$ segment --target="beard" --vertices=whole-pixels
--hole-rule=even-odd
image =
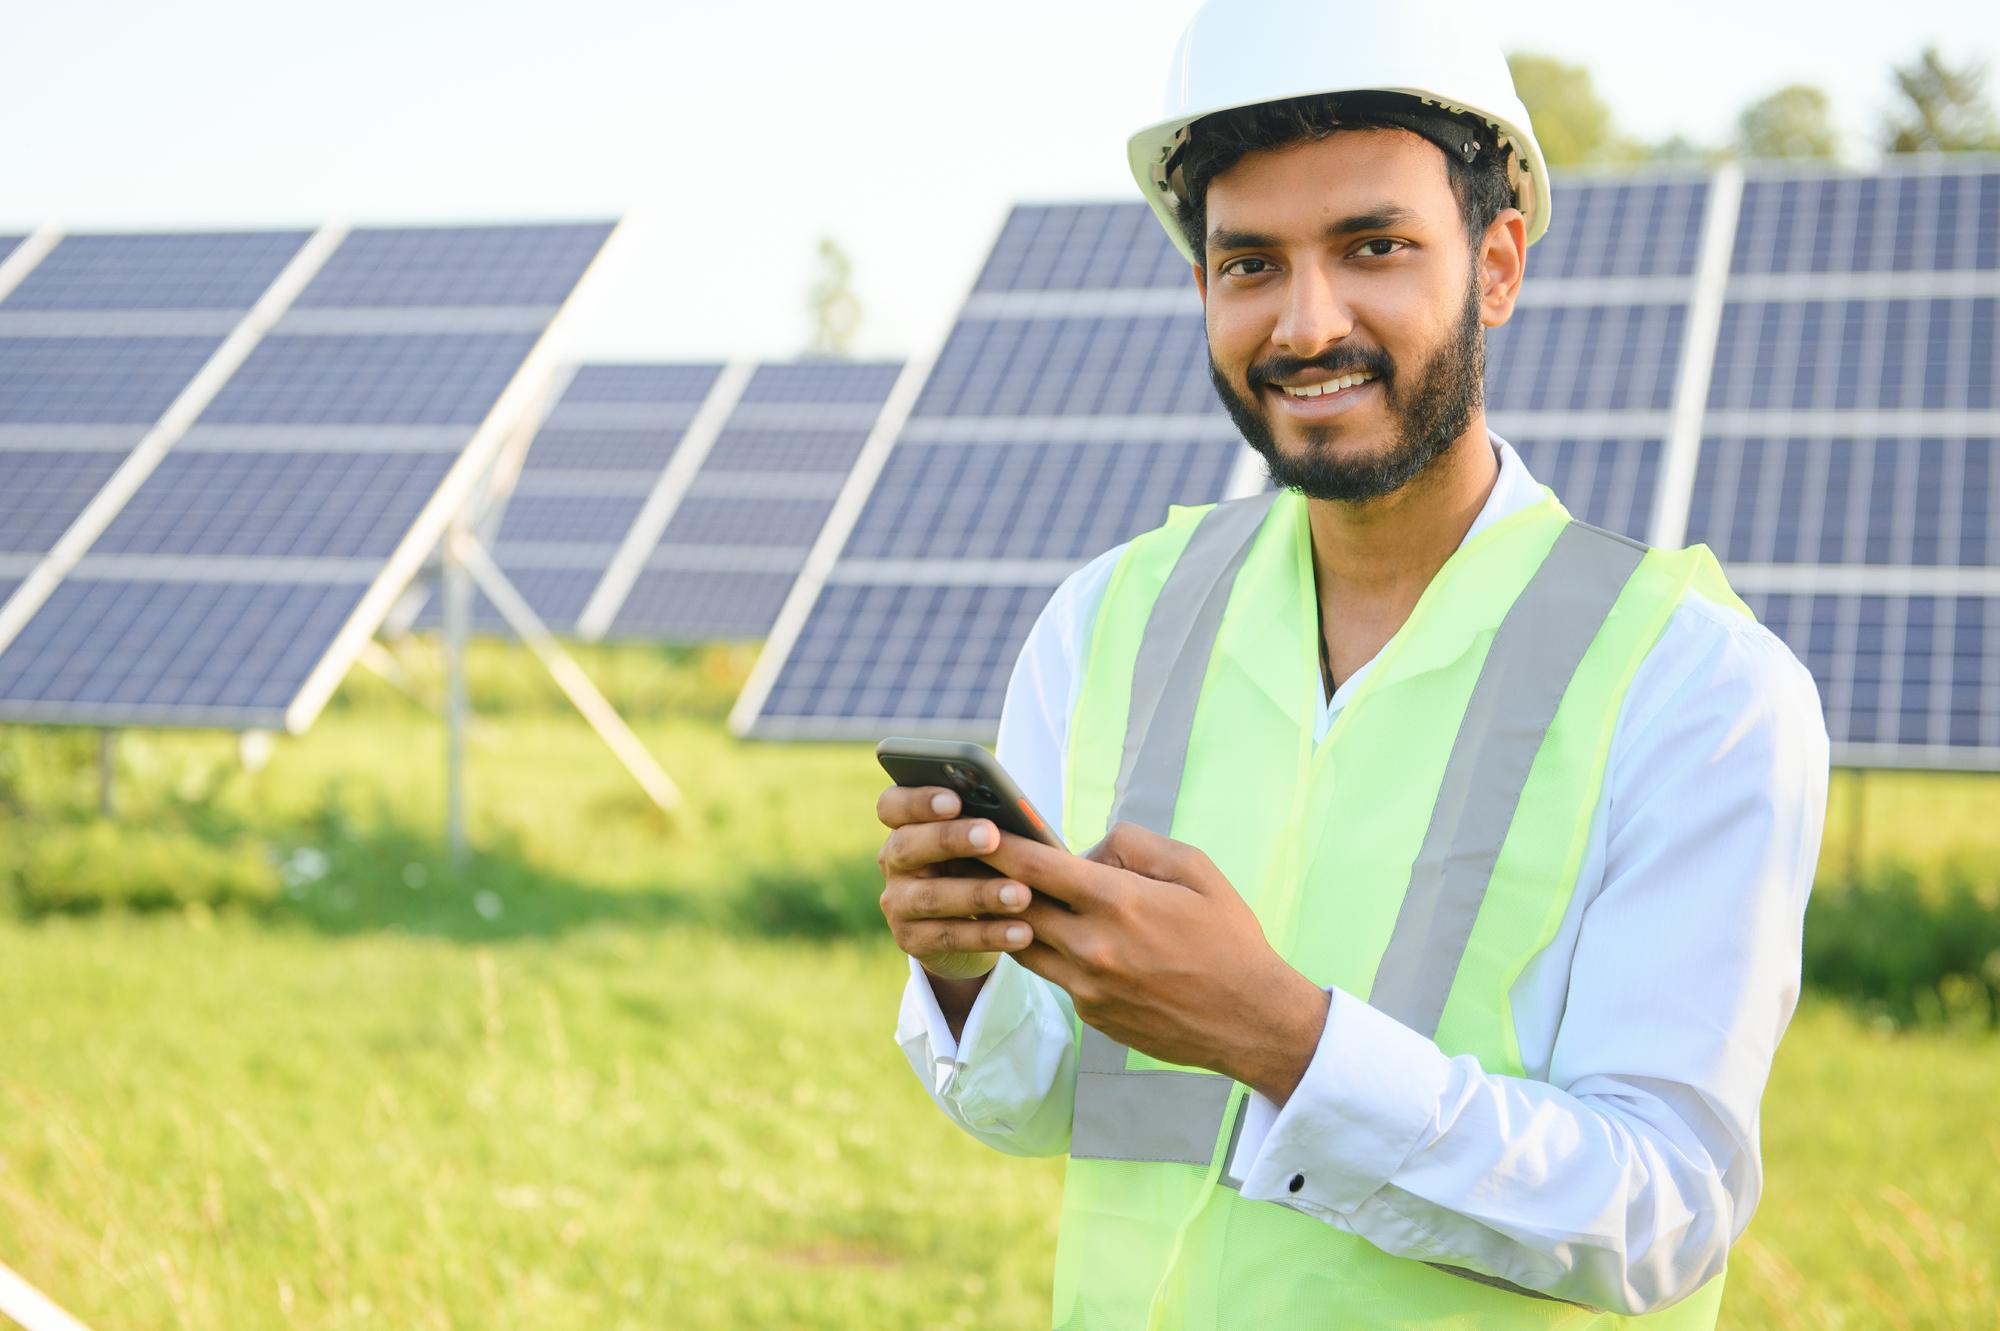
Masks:
[[[1322,501],[1361,502],[1393,494],[1428,471],[1465,432],[1482,401],[1484,342],[1476,270],[1456,326],[1437,349],[1404,380],[1388,356],[1378,348],[1338,347],[1312,359],[1277,356],[1251,366],[1247,373],[1249,396],[1240,393],[1210,355],[1210,380],[1244,439],[1261,455],[1272,484]],[[1389,447],[1371,455],[1343,457],[1331,446],[1332,427],[1304,426],[1307,447],[1302,457],[1287,456],[1279,447],[1260,394],[1273,382],[1312,368],[1336,375],[1371,371],[1381,384],[1391,424]]]

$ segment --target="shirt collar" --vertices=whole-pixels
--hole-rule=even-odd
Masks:
[[[1485,528],[1505,517],[1540,501],[1544,496],[1543,488],[1528,471],[1518,454],[1508,442],[1489,429],[1488,437],[1495,451],[1499,467],[1498,477],[1484,505],[1465,534],[1464,540],[1469,540]]]

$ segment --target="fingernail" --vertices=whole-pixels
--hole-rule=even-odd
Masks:
[[[971,842],[976,849],[989,850],[997,846],[997,832],[990,824],[980,824],[973,829],[971,835]]]
[[[931,803],[934,813],[941,815],[949,815],[955,811],[957,806],[956,796],[946,791],[933,796]]]
[[[1019,924],[1006,928],[1005,937],[1008,944],[1016,947],[1024,945],[1028,942],[1030,930],[1025,926]]]
[[[1001,888],[999,894],[1002,904],[1011,907],[1019,907],[1026,904],[1028,894],[1026,889],[1020,885],[1010,884]]]

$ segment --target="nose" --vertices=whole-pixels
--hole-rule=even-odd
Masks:
[[[1278,350],[1305,360],[1321,354],[1352,332],[1352,316],[1340,294],[1332,274],[1319,265],[1303,265],[1287,285],[1284,304],[1272,334],[1272,340]]]

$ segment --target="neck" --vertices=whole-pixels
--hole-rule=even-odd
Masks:
[[[1460,545],[1497,482],[1498,468],[1482,412],[1476,412],[1468,429],[1424,474],[1391,495],[1359,502],[1308,500],[1314,566],[1322,606],[1367,607],[1400,623],[1444,563]]]

